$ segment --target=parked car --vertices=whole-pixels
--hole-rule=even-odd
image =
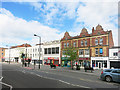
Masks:
[[[101,80],[104,80],[108,82],[115,81],[116,82],[120,82],[120,69],[106,69],[102,71],[100,77]]]

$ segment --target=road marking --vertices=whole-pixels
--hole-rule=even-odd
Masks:
[[[1,76],[0,82],[0,83],[5,85],[11,88],[9,89],[12,90],[13,87],[11,85],[1,82],[1,80],[4,78],[2,77]]]
[[[2,75],[0,80],[1,82],[3,78]]]
[[[47,77],[42,76],[38,74],[34,74],[37,75],[39,77],[49,79],[58,81],[66,84],[79,87],[86,88],[91,88],[89,87],[88,87],[80,85],[71,84],[71,83],[61,80],[53,78]]]

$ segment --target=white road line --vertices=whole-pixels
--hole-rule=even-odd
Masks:
[[[3,77],[1,75],[0,81],[2,81]]]
[[[0,83],[5,85],[11,88],[9,89],[12,90],[13,87],[11,85],[1,82]]]
[[[11,85],[1,82],[1,80],[4,78],[2,77],[1,76],[0,82],[0,83],[5,85],[11,88],[9,89],[12,90],[13,87]]]
[[[38,74],[34,74],[37,75],[39,77],[45,78],[48,79],[55,80],[66,84],[79,87],[86,88],[91,88],[89,87],[88,87],[80,85],[71,84],[71,83],[61,80],[53,78],[47,77],[42,76]]]

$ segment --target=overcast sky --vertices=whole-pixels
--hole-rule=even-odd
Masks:
[[[48,41],[61,39],[64,35],[65,32],[68,31],[72,37],[80,34],[81,30],[85,27],[88,31],[90,34],[92,31],[92,27],[96,27],[98,24],[102,25],[102,26],[105,31],[108,30],[112,30],[113,35],[114,45],[117,46],[118,44],[118,4],[117,0],[105,0],[107,1],[101,0],[91,0],[91,2],[88,2],[88,0],[84,0],[84,3],[80,0],[71,0],[73,1],[65,0],[60,1],[58,0],[46,0],[42,1],[38,0],[4,0],[4,3],[3,0],[0,4],[0,47],[8,45],[11,46],[19,45],[24,43],[28,43],[32,45],[34,45],[38,42],[39,38],[35,37],[34,38],[34,34],[41,36],[42,40],[42,42]]]

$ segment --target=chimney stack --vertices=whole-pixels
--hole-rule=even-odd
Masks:
[[[94,26],[92,29],[92,34],[94,31]]]

